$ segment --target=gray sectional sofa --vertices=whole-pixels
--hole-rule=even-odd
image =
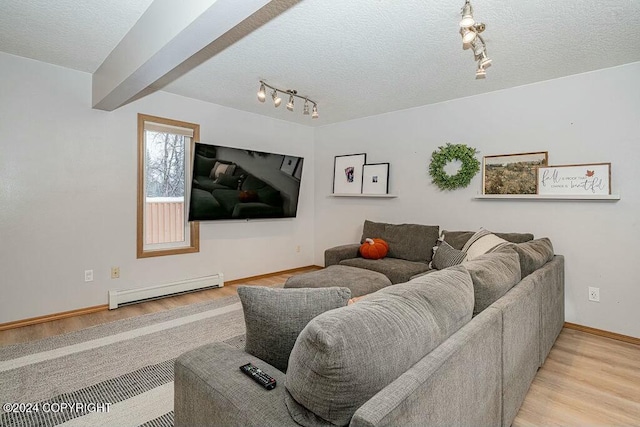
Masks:
[[[564,257],[554,254],[548,238],[516,244],[503,244],[499,249],[452,267],[416,277],[404,283],[386,287],[365,297],[354,304],[326,311],[309,321],[295,340],[284,372],[262,359],[223,343],[213,343],[191,351],[177,359],[175,367],[175,425],[276,426],[484,426],[511,425],[538,369],[544,362],[564,323]],[[278,380],[275,390],[266,391],[244,376],[237,367],[250,361]],[[452,246],[459,245],[454,237],[464,240],[463,232],[451,233]],[[347,292],[345,288],[324,288]],[[290,316],[284,310],[280,317]],[[302,289],[283,289],[298,292]]]

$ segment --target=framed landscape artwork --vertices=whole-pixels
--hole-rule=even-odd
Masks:
[[[362,194],[388,194],[389,180],[389,163],[378,163],[374,164],[365,164],[363,167],[363,175]]]
[[[484,156],[483,161],[483,194],[537,194],[537,167],[548,165],[548,152],[535,152],[533,153],[526,153]]]
[[[591,164],[562,165],[538,167],[537,183],[538,194],[543,195],[611,195],[611,163],[595,163]]]
[[[360,154],[355,154],[335,156],[334,165],[333,194],[362,194],[362,175],[363,167],[366,162],[366,153]]]

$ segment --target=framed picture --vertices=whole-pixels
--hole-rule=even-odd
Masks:
[[[537,194],[537,167],[548,165],[548,152],[535,152],[533,153],[526,153],[484,156],[483,161],[483,194]]]
[[[362,191],[362,173],[363,167],[366,162],[366,153],[355,154],[335,156],[334,167],[333,194],[360,194]]]
[[[300,159],[299,157],[289,156],[284,156],[280,169],[281,171],[290,176],[293,176],[296,168]]]
[[[611,194],[611,163],[594,163],[592,164],[560,165],[539,167],[537,171],[537,186],[538,194],[543,195],[607,195]]]
[[[363,164],[363,173],[362,194],[388,194],[389,184],[389,163],[378,163],[374,164]]]

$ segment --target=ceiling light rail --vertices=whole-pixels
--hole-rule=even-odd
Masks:
[[[483,23],[476,22],[473,16],[473,9],[470,3],[470,0],[466,0],[461,12],[462,19],[459,23],[463,44],[463,49],[471,49],[478,64],[476,71],[476,79],[482,79],[486,78],[486,69],[491,65],[492,61],[487,55],[486,50],[486,45],[483,38],[479,35],[485,30],[486,25]]]
[[[260,79],[260,87],[257,95],[259,102],[265,102],[267,94],[266,92],[266,88],[272,90],[271,96],[275,107],[279,107],[283,101],[278,95],[278,93],[290,96],[286,106],[289,111],[294,111],[294,98],[299,98],[305,101],[303,107],[303,115],[310,115],[309,107],[310,108],[309,104],[313,104],[313,107],[311,111],[311,115],[312,119],[316,119],[319,117],[317,103],[309,98],[297,94],[297,90],[290,89],[286,90],[280,89],[268,84],[264,81]]]

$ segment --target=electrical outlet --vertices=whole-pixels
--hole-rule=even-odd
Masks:
[[[590,287],[588,288],[589,292],[588,297],[589,301],[598,302],[600,302],[600,292],[599,288],[595,287]]]
[[[84,275],[85,273],[85,282],[90,282],[94,280],[93,277],[93,270],[85,270]]]
[[[111,277],[112,279],[116,279],[120,278],[120,271],[119,267],[112,267],[111,270]]]

